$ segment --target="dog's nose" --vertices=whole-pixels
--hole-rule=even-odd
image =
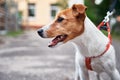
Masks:
[[[43,37],[43,29],[41,29],[37,31],[40,36]]]

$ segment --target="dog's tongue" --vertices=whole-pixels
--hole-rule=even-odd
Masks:
[[[67,35],[59,35],[53,39],[48,46],[49,47],[53,47],[59,43],[60,42],[61,42],[66,39]]]
[[[50,45],[49,43],[48,47],[52,47],[56,45],[57,45],[58,42],[52,42],[54,41],[50,42]]]

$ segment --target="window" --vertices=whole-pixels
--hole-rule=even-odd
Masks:
[[[56,10],[51,10],[51,16],[54,17],[55,17],[56,13]]]
[[[34,18],[35,16],[35,4],[33,3],[29,3],[28,6],[28,14],[29,18]]]
[[[51,6],[51,19],[55,19],[54,18],[59,9],[58,6],[57,6],[53,4]]]

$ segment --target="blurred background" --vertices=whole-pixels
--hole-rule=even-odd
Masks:
[[[68,8],[69,4],[71,0],[0,0],[0,80],[51,80],[74,80],[74,49],[70,43],[65,43],[67,44],[53,49],[47,47],[50,40],[51,39],[43,39],[39,37],[37,33],[37,29],[41,28],[42,26],[47,24],[53,20],[57,12],[64,9]],[[106,15],[106,14],[114,0],[79,0],[82,1],[88,7],[87,12],[86,12],[89,18],[93,21],[95,25],[97,25],[103,20]],[[116,5],[115,8],[114,13],[110,18],[111,31],[113,40],[113,44],[115,48],[117,57],[117,67],[120,72],[120,58],[119,60],[120,54],[120,0],[118,0]],[[106,74],[103,73],[100,77],[104,79],[102,80],[109,80],[109,78]],[[90,78],[91,76],[92,80],[96,80],[95,73],[91,72]]]

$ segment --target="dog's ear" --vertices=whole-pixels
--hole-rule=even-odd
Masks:
[[[72,11],[74,16],[78,16],[80,14],[86,13],[85,12],[87,9],[87,7],[81,4],[74,4],[72,7]]]

